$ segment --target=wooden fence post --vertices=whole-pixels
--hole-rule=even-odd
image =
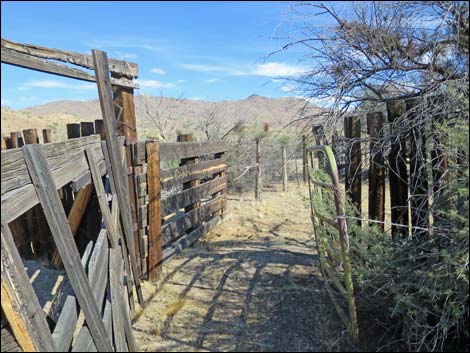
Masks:
[[[406,161],[406,139],[402,136],[396,136],[391,145],[391,149],[388,162],[389,166],[390,197],[391,209],[392,235],[395,238],[400,237],[404,238],[409,236],[409,228],[397,226],[393,224],[401,224],[409,227],[408,210],[408,175]],[[387,101],[386,108],[387,106],[388,121],[390,125],[390,134],[393,135],[399,133],[394,125],[395,120],[405,113],[405,100]]]
[[[283,145],[281,146],[282,158],[282,165],[283,185],[283,191],[286,192],[287,190],[288,179],[287,164],[287,150],[285,145]]]
[[[307,161],[306,142],[306,137],[304,134],[302,137],[302,158],[303,176],[303,181],[306,185],[308,176],[307,175],[307,165],[308,161]]]
[[[369,219],[384,222],[385,220],[385,183],[386,171],[384,165],[384,160],[381,148],[381,138],[383,137],[384,117],[381,112],[367,113],[367,123],[368,133],[370,137],[370,153],[369,176],[369,209],[368,211]],[[379,223],[378,226],[383,232],[384,229],[384,223]]]
[[[67,131],[67,137],[68,139],[81,137],[80,136],[80,124],[78,123],[70,123],[66,125]]]
[[[18,148],[23,146],[24,144],[24,142],[21,131],[16,131],[18,132],[11,132],[11,148]]]
[[[426,166],[426,126],[416,114],[415,110],[418,104],[417,99],[408,99],[406,102],[406,108],[413,125],[410,136],[410,197],[411,223],[413,227],[418,227],[427,228],[429,219],[429,208],[428,185]],[[412,235],[427,235],[426,231],[416,229],[412,228]]]
[[[52,133],[51,129],[44,129],[42,130],[43,140],[43,144],[52,142]]]
[[[356,141],[361,138],[361,119],[357,116],[347,116],[344,120],[345,137],[349,140],[349,147],[346,151],[346,165],[345,182],[346,192],[355,207],[355,213],[356,217],[361,217],[361,193],[362,187],[361,183],[362,181],[361,158],[361,145],[360,141]],[[358,224],[362,224],[362,222],[358,220]]]
[[[93,135],[94,133],[94,123],[92,122],[81,122],[80,125],[81,136],[83,137]]]
[[[101,138],[101,140],[105,140],[105,133],[103,124],[103,120],[101,119],[96,119],[94,122],[94,128],[95,134],[100,134]]]
[[[261,172],[262,172],[260,156],[260,139],[256,137],[256,156],[255,154],[257,166],[256,172],[255,187],[255,198],[256,200],[260,200],[261,191],[262,183]]]
[[[159,141],[146,141],[147,165],[147,180],[149,200],[148,208],[149,228],[148,240],[149,244],[148,263],[148,277],[150,281],[157,281],[161,272],[163,255],[162,246],[161,211],[161,197],[160,174]]]
[[[1,150],[6,150],[7,148],[7,138],[2,136],[1,146]]]

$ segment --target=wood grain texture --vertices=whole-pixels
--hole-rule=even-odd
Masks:
[[[44,313],[40,305],[15,245],[9,228],[2,218],[1,225],[1,290],[2,308],[8,321],[19,344],[24,351],[55,351],[55,345],[47,324]]]
[[[25,145],[23,148],[25,160],[42,207],[69,279],[81,308],[84,313],[94,341],[99,350],[110,351],[112,348],[110,343],[87,277],[81,264],[81,260],[63,208],[46,159],[40,145]]]
[[[31,55],[39,58],[56,60],[80,66],[89,69],[93,69],[94,65],[93,60],[91,55],[84,54],[68,51],[29,44],[16,42],[2,38],[1,41],[1,47],[20,53]],[[109,66],[110,72],[115,73],[129,78],[138,77],[138,65],[135,63],[121,60],[109,59]]]
[[[92,53],[100,100],[100,104],[102,112],[108,150],[110,158],[111,172],[113,176],[120,207],[121,218],[123,223],[124,233],[129,252],[134,279],[139,302],[143,306],[144,302],[140,285],[139,272],[137,268],[137,263],[133,235],[133,228],[129,203],[129,191],[124,180],[124,171],[122,167],[120,148],[117,136],[116,119],[113,102],[111,86],[107,56],[105,52],[93,50]]]
[[[147,177],[149,201],[148,210],[149,227],[148,240],[149,244],[148,255],[148,275],[150,281],[155,281],[158,279],[161,272],[162,254],[162,236],[161,213],[161,199],[160,176],[159,142],[146,142],[147,158]]]

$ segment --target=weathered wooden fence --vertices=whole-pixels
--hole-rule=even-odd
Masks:
[[[43,144],[39,144],[38,135],[35,130],[11,133],[8,138],[2,138],[1,166],[2,318],[2,350],[47,351],[136,351],[130,317],[135,307],[134,295],[141,306],[145,305],[140,286],[141,279],[157,280],[163,263],[213,228],[221,219],[225,209],[226,176],[225,147],[222,142],[206,143],[191,142],[189,136],[181,137],[181,142],[161,144],[154,140],[138,142],[135,126],[135,112],[133,102],[133,80],[137,75],[137,64],[108,59],[105,52],[93,50],[92,56],[12,42],[2,39],[2,62],[72,78],[97,82],[103,120],[67,125],[68,141],[50,143],[51,131],[43,131]],[[45,298],[36,278],[42,270],[42,281],[52,288]],[[94,70],[93,74],[55,62],[60,61]],[[39,269],[31,275],[32,263],[38,263]]]

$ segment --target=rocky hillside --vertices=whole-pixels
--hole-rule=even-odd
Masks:
[[[161,136],[170,141],[174,140],[178,132],[192,133],[198,138],[220,138],[227,131],[236,124],[242,123],[246,126],[256,129],[266,122],[274,129],[280,128],[299,116],[299,112],[305,107],[305,100],[293,98],[269,98],[256,95],[240,100],[210,102],[199,100],[179,99],[136,94],[135,101],[138,128],[141,137],[150,136]],[[87,101],[59,101],[37,106],[30,107],[17,111],[2,108],[2,135],[7,134],[11,131],[20,130],[27,128],[52,128],[55,135],[59,138],[65,138],[65,124],[72,122],[85,121],[91,121],[102,118],[98,100]],[[310,106],[310,109],[317,110],[318,108]]]

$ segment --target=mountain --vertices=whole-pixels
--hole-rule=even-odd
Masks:
[[[187,133],[193,133],[197,139],[218,138],[235,125],[240,124],[256,129],[261,128],[263,123],[268,123],[271,129],[280,129],[294,119],[299,117],[299,113],[306,105],[305,100],[294,98],[270,98],[257,95],[252,95],[242,100],[228,100],[213,102],[199,100],[181,99],[162,97],[141,94],[134,97],[139,137],[149,137],[162,136],[168,141],[174,141],[178,132]],[[101,118],[100,101],[96,100],[80,101],[64,100],[26,108],[18,111],[2,108],[2,122],[1,131],[4,136],[11,131],[22,130],[28,128],[53,128],[54,140],[65,139],[65,125],[72,122],[91,121]],[[318,110],[318,108],[307,104],[309,109]]]

